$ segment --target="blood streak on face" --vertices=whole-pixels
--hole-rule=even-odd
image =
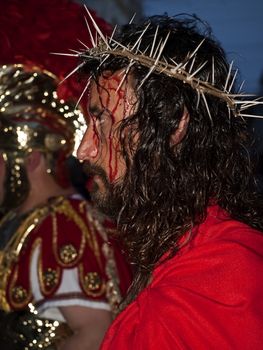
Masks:
[[[107,176],[110,183],[112,183],[120,178],[125,173],[125,163],[121,155],[121,150],[118,132],[116,132],[118,126],[121,121],[132,112],[132,104],[128,103],[134,95],[133,90],[129,81],[128,76],[124,81],[121,87],[119,88],[123,75],[120,71],[113,74],[105,74],[99,78],[99,83],[97,84],[94,82],[91,87],[89,102],[90,125],[85,134],[78,151],[78,157],[82,160],[86,160],[95,165],[101,167]]]

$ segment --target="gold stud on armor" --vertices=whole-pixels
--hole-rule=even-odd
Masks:
[[[23,303],[26,299],[28,295],[27,291],[21,286],[15,286],[17,287],[13,287],[11,292],[13,300],[17,303]]]
[[[58,282],[58,275],[56,271],[53,269],[49,268],[43,272],[43,281],[46,287],[51,288],[55,286]]]
[[[86,274],[84,278],[85,289],[86,289],[93,292],[100,290],[102,286],[102,280],[98,273],[96,272],[90,272]]]
[[[60,249],[59,254],[61,261],[65,264],[69,264],[73,262],[77,257],[78,256],[76,248],[71,244],[69,244],[62,246]]]

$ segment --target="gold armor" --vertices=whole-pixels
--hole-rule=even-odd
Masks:
[[[72,153],[86,126],[82,113],[74,104],[66,103],[57,96],[58,79],[50,73],[39,68],[22,65],[0,66],[0,151],[3,155],[6,167],[5,194],[1,212],[5,214],[0,222],[0,310],[0,333],[6,319],[17,315],[17,320],[14,324],[15,329],[20,328],[11,335],[24,341],[29,349],[45,348],[50,350],[55,348],[55,344],[69,334],[64,323],[41,319],[33,306],[38,307],[35,302],[30,279],[30,269],[33,259],[33,254],[38,248],[37,265],[37,279],[43,300],[53,297],[60,286],[63,269],[77,269],[79,287],[84,298],[109,304],[114,315],[118,310],[118,306],[121,300],[119,278],[112,244],[109,244],[107,234],[108,228],[101,216],[83,200],[61,197],[51,198],[49,202],[22,215],[18,215],[16,210],[28,195],[29,185],[24,161],[29,153],[36,149],[44,154],[48,166],[47,170],[61,187],[67,187],[69,183],[67,176],[68,172],[65,168],[65,161]],[[126,288],[130,281],[129,277],[123,276],[127,283]],[[5,242],[3,241],[4,233],[7,233]]]
[[[29,278],[31,261],[34,250],[39,247],[40,251],[38,262],[38,276],[40,288],[43,295],[51,297],[58,288],[61,280],[61,274],[64,268],[78,268],[79,284],[88,299],[101,300],[106,300],[111,307],[113,313],[117,312],[121,297],[119,285],[119,277],[114,255],[114,249],[107,236],[107,227],[103,221],[103,216],[101,216],[83,200],[61,197],[52,198],[49,203],[35,209],[18,219],[18,225],[5,246],[1,251],[0,278],[0,309],[7,311],[26,309],[30,304],[33,309],[34,301]],[[58,340],[57,332],[61,328],[59,322],[45,320],[38,318],[31,321],[35,325],[38,319],[42,324],[45,337],[41,337],[37,340],[37,344],[43,344],[44,338],[49,339],[48,344],[52,344],[47,333],[52,332]],[[4,227],[5,223],[15,219],[15,212],[6,215],[0,222],[0,232]],[[70,234],[66,236],[66,229],[70,226]],[[44,250],[49,245],[49,254]]]
[[[58,78],[51,73],[34,66],[28,66],[20,65],[5,65],[0,68],[0,150],[3,154],[6,164],[7,171],[5,185],[5,194],[1,212],[6,212],[22,203],[27,196],[29,188],[26,172],[24,166],[25,157],[33,150],[38,150],[44,153],[48,164],[48,170],[62,187],[67,187],[69,183],[65,169],[65,160],[74,152],[85,129],[85,121],[81,110],[72,103],[66,102],[57,96]]]

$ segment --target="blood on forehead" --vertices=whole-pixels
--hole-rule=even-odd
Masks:
[[[97,90],[100,100],[101,107],[107,109],[111,113],[112,117],[112,121],[115,122],[115,113],[118,108],[124,107],[126,97],[127,89],[127,79],[122,82],[122,74],[115,73],[110,75],[103,75],[99,80],[99,85],[97,86]],[[122,114],[122,119],[124,116]],[[117,111],[120,112],[120,110]]]
[[[90,111],[93,127],[93,141],[97,146],[98,148],[107,147],[109,176],[110,181],[114,181],[118,173],[120,148],[120,142],[115,132],[117,123],[121,122],[122,119],[129,115],[130,106],[129,97],[131,89],[129,88],[128,77],[123,80],[123,73],[117,72],[116,73],[104,74],[100,77],[98,83],[94,82],[92,86],[90,100]],[[98,131],[97,127],[96,118],[92,115],[92,111],[98,114],[103,113],[107,116],[103,133],[104,131],[103,140],[100,138],[102,130]]]
[[[113,73],[109,71],[106,71],[100,76],[98,80],[93,82],[91,90],[92,94],[90,101],[90,106],[99,109],[107,109],[108,112],[113,113],[118,109],[118,114],[120,114],[120,111],[118,107],[122,108],[130,114],[130,108],[135,105],[134,100],[133,79],[129,73],[127,76],[123,70],[118,71]],[[122,119],[127,116],[126,112],[125,115],[121,115]]]
[[[99,92],[101,93],[101,89],[104,87],[106,90],[116,92],[114,91],[119,90],[123,96],[124,93],[123,84],[124,86],[127,81],[128,80],[124,80],[124,85],[123,83],[121,87],[120,84],[123,77],[123,74],[121,73],[115,73],[111,74],[105,74],[99,78],[100,88]]]

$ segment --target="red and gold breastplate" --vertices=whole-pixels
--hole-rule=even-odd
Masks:
[[[122,276],[126,280],[121,286],[116,259],[123,265],[119,253],[108,239],[107,232],[114,229],[113,225],[107,221],[103,220],[100,216],[86,201],[77,199],[67,199],[63,197],[59,197],[52,200],[46,205],[30,212],[21,222],[1,252],[0,277],[0,308],[4,310],[19,310],[25,308],[29,302],[34,302],[30,282],[30,268],[32,261],[32,256],[35,249],[39,249],[37,271],[40,289],[44,299],[52,298],[60,286],[63,269],[78,268],[79,284],[84,295],[89,298],[106,301],[111,305],[113,311],[117,310],[117,306],[121,299],[121,291],[124,292],[130,281],[129,269],[126,269],[126,276]],[[0,224],[0,232],[2,224],[9,219],[7,215]]]

